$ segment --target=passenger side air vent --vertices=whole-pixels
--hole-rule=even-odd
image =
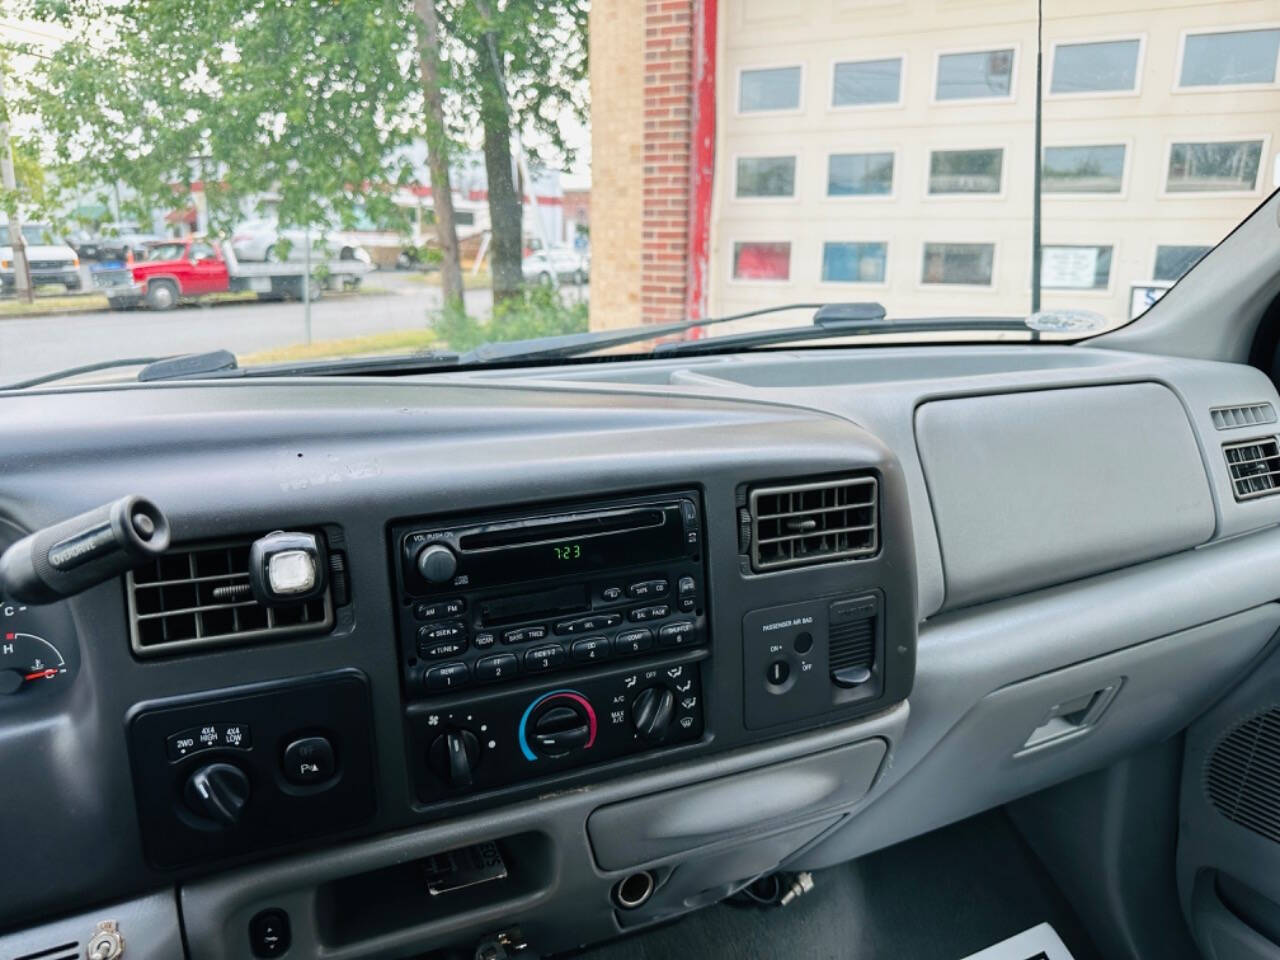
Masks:
[[[1277,421],[1277,415],[1273,406],[1268,402],[1256,404],[1210,408],[1210,415],[1216,429],[1221,430],[1231,429],[1239,427],[1273,423]]]
[[[870,475],[850,478],[753,488],[748,493],[742,535],[749,544],[751,566],[756,572],[872,556],[878,551],[877,480]]]
[[[78,942],[71,942],[42,949],[13,958],[15,960],[80,960],[80,948]]]
[[[1236,725],[1215,747],[1206,766],[1205,785],[1209,801],[1226,819],[1280,844],[1280,707],[1273,707]]]
[[[1265,437],[1239,443],[1225,444],[1223,448],[1236,500],[1240,501],[1273,494],[1280,490],[1280,448],[1275,437]]]
[[[203,647],[273,640],[305,633],[323,632],[333,627],[334,617],[330,590],[311,600],[288,606],[264,607],[255,600],[249,587],[248,556],[252,537],[234,541],[192,545],[186,549],[172,549],[157,561],[127,573],[126,582],[132,647],[139,656],[160,655]]]

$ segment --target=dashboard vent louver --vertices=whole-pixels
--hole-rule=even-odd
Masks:
[[[1234,726],[1217,744],[1210,756],[1205,771],[1205,787],[1209,801],[1226,819],[1280,844],[1280,708],[1272,707]]]
[[[1268,401],[1257,404],[1217,407],[1210,410],[1210,415],[1216,429],[1223,430],[1277,422],[1277,415],[1275,409]]]
[[[249,589],[248,556],[252,538],[171,549],[158,560],[127,573],[126,582],[132,647],[139,656],[158,655],[201,647],[245,643],[324,631],[333,626],[334,618],[330,592],[299,604],[270,608],[258,603]]]
[[[870,476],[752,488],[748,493],[749,538],[752,569],[762,571],[872,556],[878,551],[877,480]]]
[[[1264,437],[1243,442],[1223,445],[1223,449],[1233,488],[1234,498],[1238,501],[1269,495],[1280,492],[1280,448],[1275,437]]]

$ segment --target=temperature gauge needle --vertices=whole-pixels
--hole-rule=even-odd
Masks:
[[[24,681],[28,681],[45,678],[51,678],[56,675],[58,671],[52,667],[47,669],[33,672],[24,675]]]

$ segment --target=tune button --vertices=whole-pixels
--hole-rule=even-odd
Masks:
[[[446,640],[433,643],[419,643],[418,650],[420,656],[425,659],[436,660],[459,656],[467,649],[468,643],[466,638],[455,640]]]
[[[525,669],[532,672],[541,672],[549,670],[562,664],[565,659],[565,650],[560,644],[548,644],[543,646],[531,649],[526,652],[524,658]]]
[[[638,628],[619,632],[613,639],[613,653],[620,655],[629,655],[639,653],[652,648],[654,643],[654,638],[652,630],[645,628]]]
[[[455,662],[441,665],[427,670],[424,677],[424,683],[427,690],[432,692],[453,689],[466,684],[469,679],[469,669],[464,662]]]
[[[572,659],[581,662],[589,662],[608,658],[610,651],[610,645],[608,639],[602,636],[595,636],[574,641],[571,648]]]
[[[519,670],[519,661],[515,654],[503,653],[481,658],[475,665],[475,679],[480,682],[490,682],[509,678],[516,675]]]

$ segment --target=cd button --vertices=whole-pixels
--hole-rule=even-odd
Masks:
[[[660,596],[666,594],[669,585],[666,579],[656,579],[632,583],[627,589],[628,596],[635,599]]]
[[[524,660],[525,669],[534,672],[546,671],[562,664],[565,658],[565,650],[558,644],[550,644],[529,650],[525,653]]]
[[[438,691],[452,689],[466,684],[469,678],[469,670],[466,664],[461,662],[455,662],[441,665],[430,669],[426,672],[424,680],[427,691]]]
[[[646,627],[619,632],[613,639],[613,650],[616,654],[625,655],[639,653],[652,648],[654,640],[652,631]]]
[[[604,659],[609,656],[610,648],[609,641],[602,636],[579,639],[573,643],[571,649],[571,656],[575,661],[586,662]]]
[[[508,678],[518,673],[518,659],[514,654],[504,653],[482,658],[475,664],[475,677],[477,681],[484,682],[494,681]]]

